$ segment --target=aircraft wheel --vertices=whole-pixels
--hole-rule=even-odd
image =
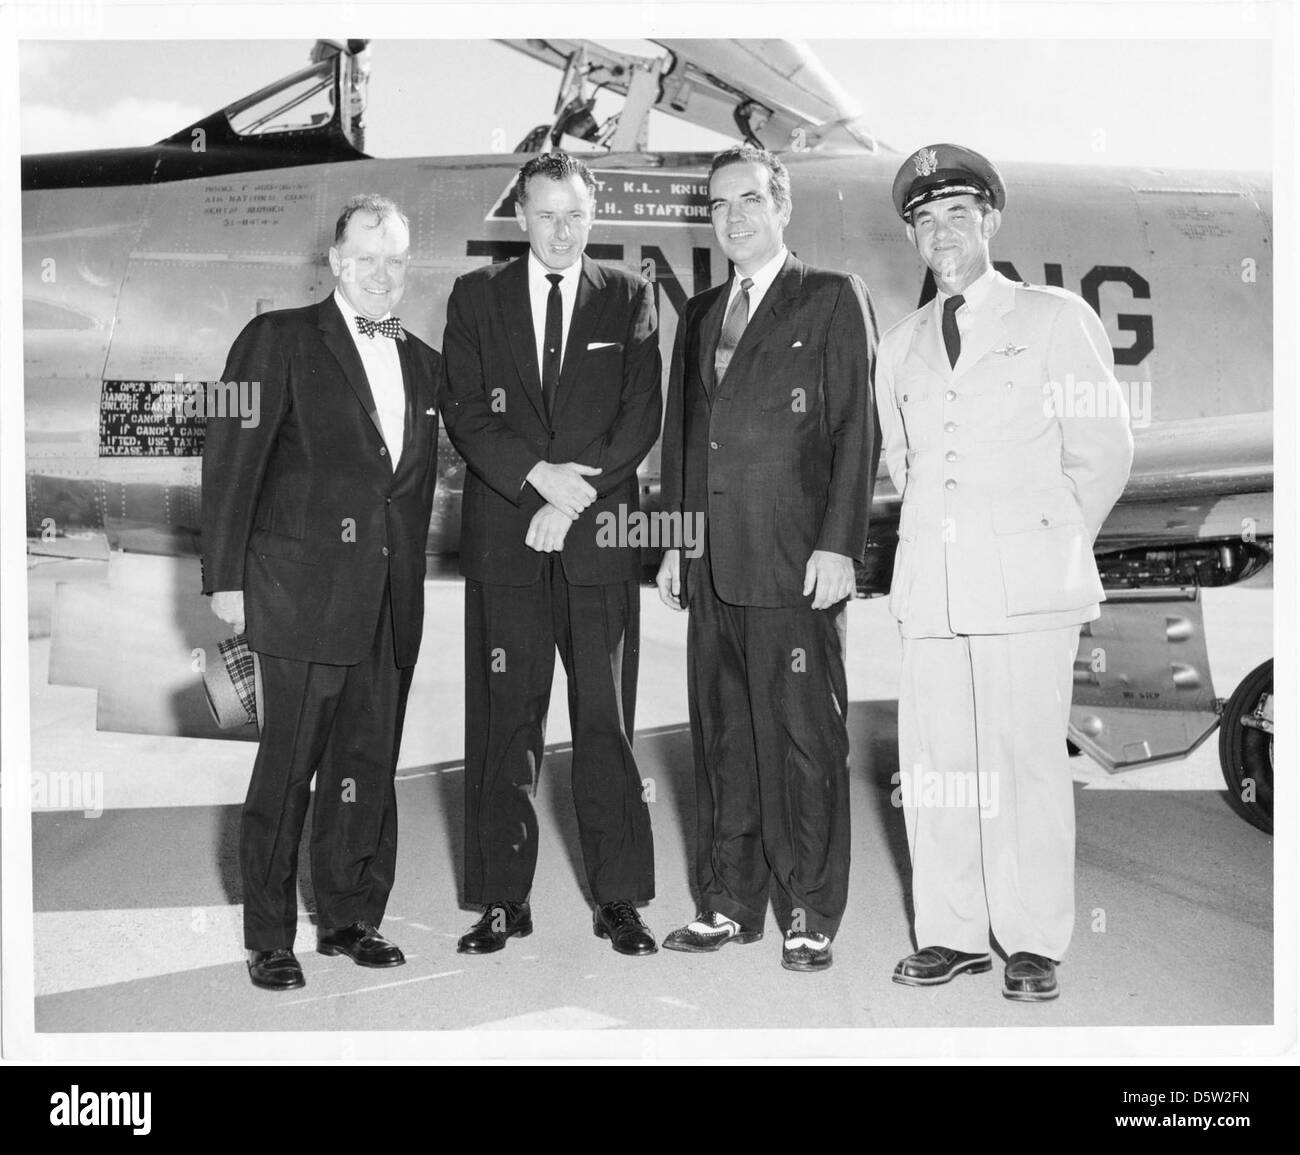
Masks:
[[[1255,826],[1269,834],[1273,831],[1273,661],[1269,659],[1246,676],[1226,703],[1220,722],[1219,751],[1222,771],[1233,808]]]

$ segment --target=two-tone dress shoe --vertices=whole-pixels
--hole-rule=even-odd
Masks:
[[[824,970],[832,966],[831,939],[823,934],[804,931],[793,931],[787,931],[783,944],[781,965],[784,969],[801,972],[808,972]]]
[[[989,972],[992,966],[991,958],[988,953],[966,953],[939,946],[928,946],[903,959],[896,965],[892,978],[892,982],[912,986],[924,986],[944,984],[951,981],[958,974],[965,973],[975,975]]]
[[[502,901],[489,904],[480,918],[468,932],[458,940],[457,952],[471,954],[485,954],[502,950],[510,937],[528,937],[533,931],[529,902],[514,902]]]
[[[374,925],[366,922],[356,922],[345,927],[334,929],[323,929],[318,932],[317,950],[320,954],[331,956],[341,954],[348,956],[360,967],[385,968],[402,965],[405,961],[403,953],[396,945],[382,936]]]
[[[296,989],[305,986],[305,980],[301,966],[292,950],[287,947],[269,950],[253,950],[247,964],[251,981],[257,987],[269,990],[283,990]]]
[[[609,939],[616,953],[633,956],[642,956],[656,953],[657,947],[653,937],[630,900],[614,900],[596,906],[594,916],[594,933],[599,937]]]
[[[695,921],[670,933],[663,942],[665,949],[693,953],[707,953],[716,951],[728,943],[745,944],[755,942],[763,937],[763,930],[748,930],[715,911],[705,911],[698,914]]]
[[[1030,952],[1016,952],[1009,957],[1005,968],[1003,994],[1009,1000],[1035,1002],[1055,1000],[1060,995],[1056,975],[1056,961]]]

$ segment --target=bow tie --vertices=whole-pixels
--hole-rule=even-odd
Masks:
[[[356,315],[355,319],[358,330],[360,334],[373,338],[376,332],[386,337],[397,339],[404,339],[400,320],[396,317],[389,317],[380,321],[375,321],[361,315]]]

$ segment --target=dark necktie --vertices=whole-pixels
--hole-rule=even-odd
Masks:
[[[543,398],[548,418],[551,414],[561,369],[561,353],[563,340],[562,327],[562,304],[560,286],[563,275],[552,273],[545,276],[552,286],[548,292],[541,372]]]
[[[398,317],[389,317],[377,322],[358,314],[355,318],[357,328],[360,334],[373,338],[376,332],[383,336],[395,339],[402,339],[402,328]]]
[[[950,367],[954,367],[959,358],[961,345],[960,334],[955,315],[957,310],[965,303],[963,295],[956,295],[946,299],[943,305],[942,333],[945,346],[950,363]]]
[[[715,380],[720,383],[724,376],[749,319],[749,291],[753,284],[752,278],[745,277],[741,282],[741,292],[737,294],[731,303],[724,321],[715,354]]]

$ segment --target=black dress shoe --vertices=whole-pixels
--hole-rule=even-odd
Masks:
[[[805,972],[825,970],[832,965],[831,941],[826,935],[807,932],[796,932],[790,931],[786,934],[782,952],[782,967],[787,970]],[[809,945],[816,942],[817,946]]]
[[[904,985],[915,986],[939,985],[949,982],[959,973],[980,974],[990,972],[992,965],[989,953],[964,953],[940,946],[928,946],[901,960],[896,966],[891,981]]]
[[[343,928],[319,931],[317,949],[319,953],[331,956],[341,954],[347,955],[359,966],[378,968],[401,966],[405,961],[402,951],[394,944],[381,935],[374,925],[363,922],[357,922]]]
[[[269,950],[253,950],[247,964],[251,981],[257,987],[269,990],[288,990],[306,986],[302,968],[292,950],[287,948]]]
[[[692,953],[715,952],[728,943],[747,944],[763,938],[763,930],[747,930],[742,927],[737,930],[734,921],[726,921],[716,911],[706,911],[697,915],[696,921],[716,928],[709,931],[693,930],[690,924],[672,931],[665,939],[663,945],[667,949]]]
[[[614,950],[621,954],[635,956],[649,955],[658,952],[656,942],[631,901],[625,900],[615,900],[597,905],[594,917],[594,932],[598,937],[610,939]]]
[[[459,939],[457,949],[459,953],[484,954],[502,950],[511,936],[526,937],[534,931],[528,902],[503,902],[489,904],[483,914],[470,931]]]
[[[1008,958],[1004,974],[1003,997],[1016,1001],[1049,1001],[1059,997],[1059,989],[1055,974],[1056,964],[1054,960],[1029,952],[1016,952]]]

